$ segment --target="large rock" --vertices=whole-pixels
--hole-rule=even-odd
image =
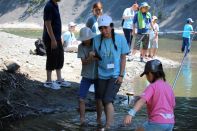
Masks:
[[[6,67],[6,71],[11,73],[15,73],[20,67],[20,66],[19,62],[17,62],[13,60],[8,60],[4,62],[4,63]]]

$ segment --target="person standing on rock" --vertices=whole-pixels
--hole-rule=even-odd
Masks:
[[[148,53],[148,57],[152,58],[156,56],[156,54],[158,47],[158,39],[159,25],[157,23],[158,18],[155,16],[152,17],[153,28],[155,29],[151,29],[150,32],[149,38],[149,42],[148,51],[149,49]]]
[[[130,8],[126,8],[123,13],[122,19],[124,19],[123,26],[123,31],[125,36],[130,49],[131,49],[131,45],[133,36],[132,34],[133,28],[133,19],[137,10],[138,10],[138,4],[133,4]]]
[[[150,7],[147,2],[144,2],[140,4],[139,11],[135,14],[133,22],[133,35],[137,36],[136,37],[132,54],[134,56],[136,52],[136,50],[140,50],[138,49],[142,48],[140,52],[140,61],[143,62],[144,62],[144,59],[147,52],[149,41],[149,35],[148,33],[150,28],[152,28],[154,32],[154,30],[151,19],[151,14],[147,11],[151,8]],[[133,59],[132,56],[127,60],[131,61]],[[137,25],[137,34],[136,31],[136,23]]]
[[[192,23],[195,22],[191,19],[193,18],[189,18],[188,17],[187,22],[184,27],[184,31],[182,37],[183,37],[183,41],[181,50],[183,53],[186,49],[187,52],[190,52],[191,44],[191,39],[190,41],[191,37],[191,34],[194,33]]]
[[[62,85],[63,86],[65,87],[70,86],[70,83],[67,82],[63,80],[61,74],[61,70],[63,66],[64,60],[64,53],[61,39],[62,27],[61,20],[60,16],[59,9],[57,2],[60,2],[60,0],[49,0],[46,5],[44,9],[44,15],[43,17],[44,21],[43,40],[44,43],[46,47],[47,58],[46,63],[47,80],[44,84],[45,87],[55,89],[60,89]],[[54,83],[52,80],[52,71],[56,69],[57,79]]]
[[[114,112],[114,108],[113,103],[121,85],[122,84],[125,71],[126,60],[126,56],[129,52],[129,48],[126,40],[125,37],[114,32],[114,26],[112,22],[112,18],[107,15],[103,15],[99,17],[98,22],[99,29],[101,33],[101,34],[96,36],[94,39],[94,45],[95,51],[90,54],[94,56],[98,56],[102,59],[98,62],[98,85],[96,89],[96,97],[99,107],[97,110],[97,120],[98,124],[101,124],[101,119],[103,107],[104,105],[104,110],[106,118],[105,128],[109,129],[113,121]]]
[[[102,14],[103,10],[103,6],[101,2],[98,2],[94,4],[92,8],[93,16],[92,16],[89,18],[88,19],[86,23],[86,26],[90,28],[92,31],[93,32],[97,34],[100,34],[100,32],[98,28],[98,19]]]
[[[97,35],[93,33],[90,28],[86,27],[85,27],[80,30],[80,36],[78,40],[82,41],[82,42],[78,47],[78,58],[80,58],[82,63],[82,67],[81,74],[82,78],[80,83],[79,96],[79,103],[80,119],[80,123],[83,127],[84,124],[86,124],[85,119],[85,99],[90,88],[91,84],[94,84],[94,87],[96,87],[97,73],[97,64],[96,62],[97,58],[93,57],[91,57],[93,56],[88,54],[92,51],[93,51],[93,37],[94,37]]]

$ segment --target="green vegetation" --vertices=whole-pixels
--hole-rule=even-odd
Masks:
[[[42,30],[34,29],[16,29],[18,28],[14,29],[8,28],[7,29],[3,29],[2,31],[12,34],[23,37],[32,38],[42,38],[42,33],[43,31]]]
[[[5,28],[7,29],[2,29],[2,31],[12,34],[23,37],[30,38],[42,38],[42,36],[43,30],[39,29],[41,30],[37,29],[28,29],[22,28],[24,29],[18,28],[13,29],[15,28]],[[75,32],[75,37],[78,38],[79,36],[79,32]]]

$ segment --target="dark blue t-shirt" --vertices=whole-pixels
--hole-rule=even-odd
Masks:
[[[150,18],[148,18],[146,17],[146,13],[142,13],[143,17],[145,21],[146,26],[144,27],[146,28],[140,29],[139,28],[138,17],[138,13],[136,13],[133,20],[133,24],[136,24],[137,22],[137,32],[138,34],[147,33],[150,27],[151,19],[151,15]]]
[[[60,15],[58,5],[56,4],[51,0],[49,0],[44,9],[44,15],[43,17],[44,21],[51,21],[51,23],[54,35],[56,39],[57,40],[61,40],[62,27]],[[49,41],[51,40],[47,31],[45,24],[44,23],[43,39],[45,41]]]

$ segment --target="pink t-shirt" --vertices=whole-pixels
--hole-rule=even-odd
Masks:
[[[149,85],[145,90],[141,96],[141,98],[145,99],[146,101],[147,106],[148,118],[150,122],[161,123],[165,124],[164,123],[168,124],[169,123],[175,123],[174,118],[175,99],[175,97],[172,88],[169,84],[162,80],[157,80],[157,81]]]

